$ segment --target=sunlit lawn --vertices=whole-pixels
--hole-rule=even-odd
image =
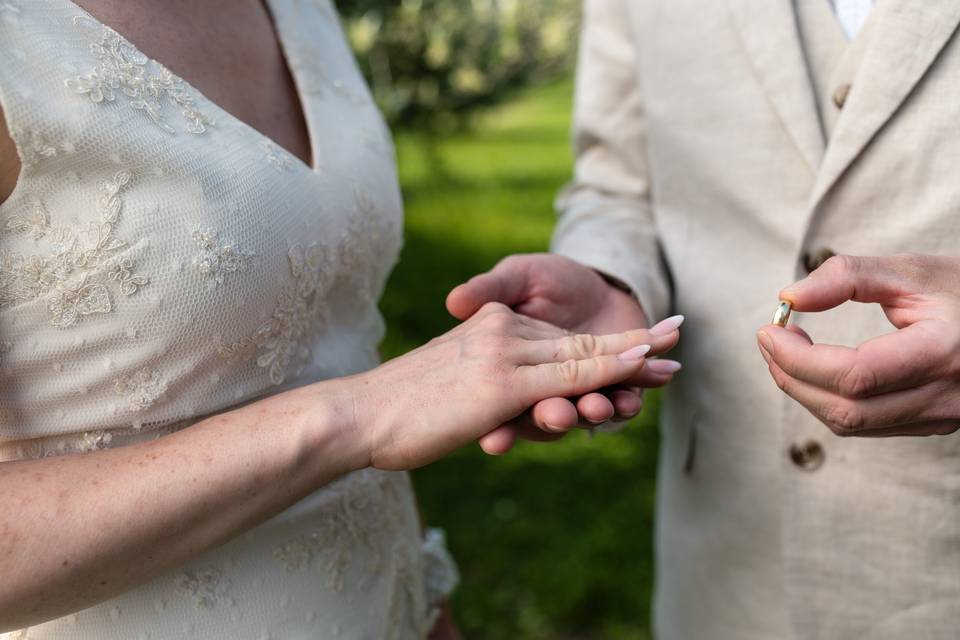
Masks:
[[[654,407],[649,405],[639,420],[623,434],[588,439],[582,432],[552,445],[522,445],[504,458],[488,458],[474,445],[413,475],[427,521],[444,528],[463,575],[463,583],[453,602],[467,638],[496,639],[648,638],[652,572],[652,513],[657,439]],[[407,209],[406,244],[400,263],[390,282],[382,306],[389,326],[384,355],[395,356],[454,326],[442,305],[447,292],[455,285],[511,253],[545,250],[553,223],[552,199],[570,174],[569,128],[570,82],[535,89],[481,119],[472,132],[439,140],[432,162],[423,141],[412,135],[400,135],[397,144]]]

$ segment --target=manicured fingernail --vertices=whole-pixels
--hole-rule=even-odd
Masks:
[[[770,361],[773,350],[773,345],[772,340],[768,334],[762,330],[758,332],[757,337],[761,353],[767,363]]]
[[[667,375],[675,373],[682,368],[682,364],[677,361],[666,359],[655,359],[648,361],[646,366],[651,371],[658,374],[667,374]]]
[[[664,336],[670,334],[681,326],[685,319],[683,315],[676,315],[660,321],[649,330],[652,335],[659,336]]]
[[[651,347],[650,345],[639,345],[641,346],[634,347],[618,355],[618,359],[625,361],[636,361],[641,359],[650,351]]]

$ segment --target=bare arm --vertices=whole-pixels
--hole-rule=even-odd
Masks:
[[[571,336],[547,324],[522,317],[502,305],[489,305],[465,323],[415,351],[364,374],[305,386],[205,420],[165,438],[124,448],[56,458],[0,463],[0,632],[41,622],[94,604],[124,592],[263,521],[344,473],[371,465],[383,469],[410,469],[430,462],[478,438],[547,397],[577,395],[626,380],[643,367],[648,344],[654,354],[674,346],[679,335],[654,336],[643,330],[602,337]]]
[[[0,587],[0,631],[17,628],[75,611],[119,594],[269,518],[317,488],[366,463],[356,438],[344,437],[343,427],[350,423],[352,408],[340,381],[298,389],[204,421],[172,435],[146,443],[86,454],[0,464]]]
[[[9,134],[2,110],[0,110],[0,205],[4,202],[12,192],[17,181],[20,170],[20,161],[13,141]]]

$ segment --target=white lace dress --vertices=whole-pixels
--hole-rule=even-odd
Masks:
[[[317,166],[308,166],[221,108],[68,0],[0,0],[0,103],[22,160],[22,172],[12,195],[0,208],[0,461],[82,452],[158,437],[233,405],[317,380],[351,374],[375,366],[383,327],[376,302],[401,243],[401,205],[390,138],[358,72],[329,0],[271,0],[271,11],[303,105]],[[421,535],[408,476],[367,470],[341,479],[241,537],[127,594],[75,614],[0,638],[122,640],[181,638],[225,639],[422,638],[429,624]]]

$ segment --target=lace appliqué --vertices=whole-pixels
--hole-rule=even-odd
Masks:
[[[276,385],[283,384],[292,365],[297,365],[296,376],[308,362],[311,355],[307,342],[322,326],[325,312],[323,302],[326,294],[331,285],[332,259],[328,250],[317,242],[305,247],[298,244],[291,247],[288,253],[289,268],[295,281],[295,285],[289,285],[280,293],[270,319],[263,323],[253,334],[229,345],[220,345],[219,352],[223,358],[232,358],[256,355],[256,362],[259,367],[268,369],[271,382]]]
[[[214,286],[222,285],[227,274],[245,271],[253,255],[242,251],[233,243],[220,244],[217,231],[198,228],[193,232],[192,236],[199,250],[192,260],[193,267]]]
[[[45,159],[57,156],[59,151],[58,148],[51,143],[46,135],[34,130],[28,131],[11,131],[12,137],[17,143],[21,158],[21,163],[23,168],[30,168],[35,166]],[[72,150],[72,145],[68,145],[67,151]]]
[[[129,407],[131,411],[141,411],[147,409],[163,396],[168,386],[158,370],[149,367],[145,367],[132,374],[126,374],[121,376],[114,381],[115,390],[119,395],[126,396],[129,400]]]
[[[88,432],[84,432],[77,443],[76,448],[78,452],[89,452],[99,450],[108,449],[113,437],[111,432],[103,430]]]
[[[273,555],[289,571],[301,571],[309,569],[314,563],[327,575],[327,587],[339,593],[344,587],[344,573],[355,564],[354,558],[364,558],[367,562],[358,568],[363,577],[361,584],[355,585],[361,592],[368,590],[383,572],[385,562],[400,557],[390,553],[388,540],[393,540],[403,520],[403,498],[397,490],[392,474],[369,471],[356,474],[345,480],[347,484],[339,497],[324,508],[317,518],[318,526],[311,531],[290,540],[274,549]]]
[[[42,238],[49,230],[49,224],[47,214],[41,203],[35,202],[29,212],[22,215],[13,215],[7,218],[4,225],[7,230],[18,234],[30,237],[35,240]]]
[[[91,222],[85,230],[51,226],[46,212],[38,202],[28,214],[8,217],[3,229],[39,240],[45,238],[51,247],[47,255],[25,255],[0,249],[0,309],[21,302],[46,297],[49,322],[55,327],[74,326],[83,316],[111,312],[112,306],[108,283],[115,280],[122,295],[131,296],[150,281],[146,277],[134,273],[131,259],[116,255],[129,245],[114,235],[114,229],[119,221],[123,203],[121,193],[132,177],[129,172],[121,171],[112,179],[101,183],[98,205],[100,222]]]
[[[231,581],[225,577],[220,569],[214,566],[209,566],[202,569],[184,569],[176,580],[176,588],[182,594],[194,598],[197,609],[212,609],[219,603],[233,605],[235,600],[230,596]]]
[[[343,272],[349,274],[357,297],[371,302],[377,296],[375,274],[386,273],[387,263],[393,259],[395,233],[394,222],[386,220],[379,205],[364,188],[355,185],[354,192],[355,205],[351,214],[348,228],[343,238],[342,267]]]
[[[438,609],[428,607],[425,601],[425,593],[422,589],[422,580],[418,579],[423,570],[422,565],[406,546],[394,549],[394,565],[396,573],[395,586],[391,593],[388,612],[388,634],[385,640],[398,640],[411,637],[426,638],[436,622],[440,613]]]
[[[184,82],[161,64],[149,58],[112,29],[85,16],[76,16],[73,23],[91,33],[90,53],[97,59],[97,64],[89,73],[70,78],[65,81],[68,88],[79,94],[87,95],[93,103],[113,102],[119,97],[123,97],[131,108],[144,113],[158,126],[169,133],[176,133],[164,118],[164,105],[169,104],[180,109],[187,133],[202,134],[215,122],[196,108],[194,99],[187,90]]]

